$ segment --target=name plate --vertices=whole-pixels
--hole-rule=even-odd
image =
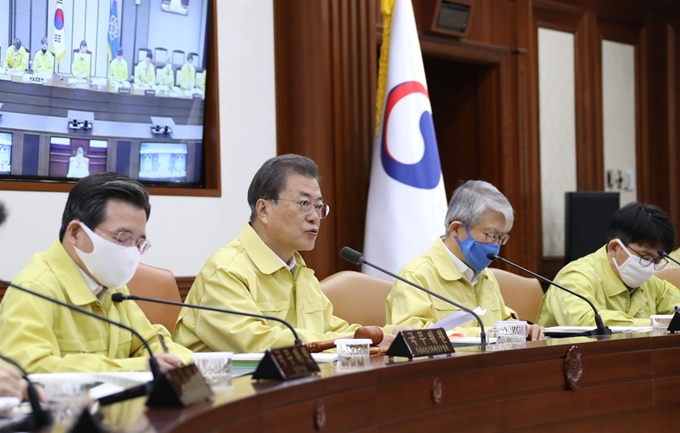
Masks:
[[[279,348],[271,348],[266,351],[256,370],[253,374],[253,379],[267,379],[286,380],[311,375],[319,372],[320,370],[318,365],[304,345],[298,345]]]
[[[209,399],[213,394],[209,386],[195,364],[191,364],[167,371],[154,380],[152,385],[152,389],[146,404],[150,407],[182,407],[191,405]]]
[[[129,94],[130,92],[130,87],[127,87],[122,86],[118,87],[118,93],[122,93]]]
[[[433,328],[429,329],[401,331],[390,346],[386,354],[389,357],[399,356],[411,359],[415,357],[426,356],[430,356],[454,353],[455,351],[444,329],[442,328]]]
[[[148,89],[143,93],[147,96],[154,96],[156,95],[156,91],[152,89]]]
[[[0,76],[0,80],[6,81],[10,81],[12,80],[12,76],[9,74],[5,73],[1,73]]]
[[[680,312],[676,311],[673,316],[669,325],[667,329],[670,333],[673,333],[680,332]]]

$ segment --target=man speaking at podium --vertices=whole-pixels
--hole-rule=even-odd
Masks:
[[[299,155],[287,154],[267,160],[254,176],[248,191],[248,201],[251,211],[250,221],[242,229],[239,236],[212,255],[199,273],[185,302],[255,314],[275,316],[291,323],[305,343],[351,336],[361,325],[351,324],[333,315],[333,306],[321,290],[319,282],[312,270],[308,268],[298,251],[309,251],[314,248],[321,221],[328,215],[330,208],[323,200],[319,184],[320,180],[317,165],[310,159]],[[174,335],[177,342],[195,351],[264,352],[267,348],[293,345],[294,339],[289,329],[276,322],[269,323],[263,319],[185,308],[180,313]],[[387,334],[383,344],[388,344],[393,337]]]
[[[191,360],[190,350],[170,342],[168,331],[160,325],[151,325],[136,303],[112,303],[112,291],[120,289],[125,295],[129,293],[125,286],[135,273],[140,255],[151,246],[146,237],[146,224],[150,211],[148,192],[139,182],[120,174],[105,172],[86,177],[77,182],[68,196],[59,236],[46,252],[36,254],[22,271],[14,278],[13,283],[127,325],[141,334],[149,343],[162,369],[171,369]],[[148,368],[148,354],[143,344],[129,332],[9,286],[0,306],[0,353],[13,359],[31,373],[66,371],[98,372],[105,371],[142,371]],[[168,337],[169,354],[164,353],[158,337],[159,332]]]

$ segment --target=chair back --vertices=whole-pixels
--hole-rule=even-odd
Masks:
[[[174,276],[170,270],[155,267],[140,263],[134,276],[127,285],[131,294],[141,296],[150,297],[179,302],[182,302],[176,280]],[[153,324],[161,324],[172,334],[174,330],[176,321],[181,308],[173,306],[155,303],[139,301],[138,304],[149,320]]]
[[[342,271],[328,277],[321,281],[321,289],[333,305],[333,314],[351,323],[357,323],[363,325],[369,325],[384,326],[386,321],[385,303],[392,286],[391,282],[373,277],[356,271]]]
[[[157,47],[155,48],[154,49],[154,53],[153,60],[155,65],[158,66],[164,66],[168,61],[168,50],[165,48],[161,47]]]
[[[152,53],[151,49],[147,48],[138,48],[137,51],[137,57],[135,63],[136,64],[146,59],[147,55]]]
[[[672,265],[674,264],[670,264],[661,269],[654,274],[659,278],[668,282],[680,290],[680,266]]]
[[[519,319],[535,322],[537,318],[544,293],[539,281],[534,278],[526,278],[501,269],[494,268],[490,268],[498,282],[502,296],[506,305],[514,310],[517,314]]]
[[[173,67],[177,69],[182,67],[185,61],[185,52],[181,50],[173,50],[172,53],[171,61],[173,65]]]

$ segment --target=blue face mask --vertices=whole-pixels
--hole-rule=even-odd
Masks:
[[[487,267],[488,267],[492,260],[487,258],[488,253],[498,254],[500,250],[500,244],[488,244],[475,241],[464,224],[463,226],[467,234],[467,238],[463,241],[461,241],[456,237],[455,239],[461,250],[465,263],[476,272],[480,272]]]

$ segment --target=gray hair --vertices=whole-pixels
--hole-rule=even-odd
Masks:
[[[504,195],[494,186],[487,182],[479,180],[472,180],[464,183],[455,190],[451,199],[446,216],[445,230],[448,234],[448,228],[453,221],[459,221],[464,223],[468,229],[481,221],[487,211],[497,212],[503,215],[505,220],[505,225],[504,232],[508,232],[512,227],[514,220],[514,214],[512,206]]]

